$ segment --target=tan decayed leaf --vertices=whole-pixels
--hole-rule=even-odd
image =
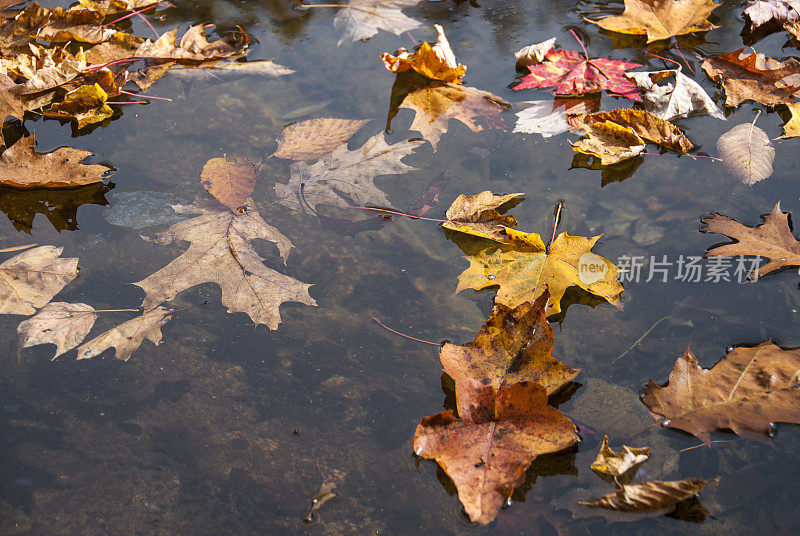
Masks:
[[[80,53],[74,56],[64,52],[60,49],[46,49],[41,52],[41,58],[36,59],[36,64],[23,66],[20,70],[22,75],[29,79],[22,85],[21,92],[24,96],[40,93],[57,88],[75,79],[82,74],[87,65],[84,56]]]
[[[398,35],[421,26],[420,22],[403,14],[401,10],[405,7],[414,6],[422,0],[350,0],[337,14],[334,20],[334,28],[344,32],[339,41],[339,45],[346,40],[356,41],[369,39],[382,29]]]
[[[432,47],[426,40],[417,51],[412,53],[402,48],[398,50],[397,55],[382,52],[380,56],[388,70],[398,73],[411,69],[428,78],[445,82],[460,83],[466,71],[466,67],[458,63],[441,26],[435,25],[438,35],[437,41]]]
[[[632,109],[617,109],[609,112],[598,112],[585,115],[579,120],[584,124],[599,123],[610,121],[633,130],[640,138],[660,145],[677,152],[686,152],[694,146],[676,126],[644,110]]]
[[[249,38],[246,33],[241,32],[229,34],[222,38],[212,42],[207,41],[204,24],[199,24],[188,29],[177,44],[177,28],[161,35],[157,41],[153,42],[149,40],[142,43],[134,55],[140,58],[183,61],[191,61],[196,62],[229,57],[242,52],[247,45]]]
[[[750,22],[750,31],[754,30],[758,27],[773,21],[778,24],[784,24],[797,22],[800,18],[800,1],[796,0],[749,0],[748,5],[741,14]]]
[[[474,341],[463,345],[458,345],[447,342],[443,343],[440,352],[440,358],[444,371],[455,381],[457,405],[459,414],[467,414],[472,406],[483,406],[485,401],[475,398],[485,392],[480,387],[491,386],[496,389],[522,381],[534,382],[542,386],[550,396],[577,376],[581,369],[574,369],[552,357],[554,342],[553,331],[546,319],[545,310],[549,295],[546,291],[534,303],[525,302],[513,309],[500,304],[494,307],[492,314],[477,334]]]
[[[800,103],[790,103],[786,105],[791,114],[791,118],[784,126],[784,133],[780,138],[788,138],[800,136]]]
[[[695,32],[707,31],[718,27],[710,23],[707,18],[718,5],[711,0],[624,0],[625,8],[621,15],[607,17],[597,21],[586,18],[584,20],[596,24],[605,30],[622,33],[638,35],[647,35],[647,43]]]
[[[278,148],[273,156],[280,158],[300,161],[315,159],[338,148],[353,136],[368,120],[325,118],[319,118],[294,123],[286,127],[282,132]]]
[[[108,96],[101,86],[96,83],[92,85],[83,85],[76,89],[67,93],[62,102],[54,104],[43,114],[50,117],[63,118],[75,118],[79,129],[91,124],[100,122],[113,116],[114,110],[106,103]]]
[[[94,308],[84,303],[50,302],[33,317],[20,323],[17,329],[20,339],[21,347],[25,348],[43,344],[54,344],[57,348],[52,360],[80,344],[89,332],[97,319],[97,315]]]
[[[766,439],[774,422],[800,423],[800,392],[798,388],[798,375],[800,371],[800,350],[783,350],[770,341],[751,348],[737,347],[710,369],[702,369],[690,348],[677,360],[669,376],[669,385],[662,387],[650,380],[645,390],[643,401],[650,411],[664,418],[661,425],[682,430],[708,442],[712,431],[729,429],[738,435],[754,439]]]
[[[446,212],[447,221],[443,223],[443,227],[468,234],[501,242],[505,240],[505,228],[515,227],[517,222],[513,215],[503,214],[524,200],[519,197],[522,193],[507,194],[498,196],[487,190],[472,196],[459,195]]]
[[[117,31],[103,26],[104,16],[101,12],[89,9],[77,9],[63,10],[59,6],[47,12],[47,20],[37,28],[35,35],[37,39],[52,42],[66,42],[75,41],[87,43],[102,43]]]
[[[704,232],[724,234],[737,242],[715,246],[706,252],[706,257],[723,256],[756,256],[770,260],[767,264],[759,267],[747,276],[752,280],[772,272],[789,267],[800,267],[800,243],[794,237],[789,226],[788,214],[782,212],[778,202],[771,212],[763,217],[764,223],[755,227],[749,227],[718,213],[714,213],[700,222],[706,225],[700,230]]]
[[[230,156],[226,155],[221,158],[214,158],[207,161],[200,174],[203,187],[222,204],[230,208],[234,209],[245,204],[254,189],[256,177],[256,170],[250,161],[245,156],[235,154]]]
[[[621,478],[627,473],[631,473],[644,463],[649,459],[650,451],[649,447],[638,448],[634,448],[622,445],[620,452],[616,453],[608,446],[608,436],[604,436],[601,446],[595,461],[591,464],[590,468],[601,475],[617,479]]]
[[[683,74],[680,69],[669,69],[660,71],[625,73],[626,77],[634,81],[642,95],[645,109],[656,116],[666,121],[684,117],[696,113],[704,113],[725,121],[725,116],[699,84],[689,77]]]
[[[80,346],[77,350],[77,359],[86,359],[94,357],[114,347],[116,359],[127,361],[146,339],[157,345],[162,341],[161,327],[171,318],[172,311],[164,307],[160,306],[147,311],[142,315],[119,325],[109,330]]]
[[[524,66],[534,65],[543,61],[547,52],[552,49],[557,39],[554,37],[545,41],[524,47],[515,53],[515,56],[518,64]]]
[[[449,410],[422,419],[415,432],[414,443],[415,452],[422,457],[435,459],[450,477],[458,490],[459,499],[471,520],[484,524],[491,522],[517,486],[523,482],[525,469],[537,456],[562,450],[576,443],[578,439],[574,424],[559,411],[547,405],[547,396],[544,388],[534,383],[522,382],[506,386],[497,391],[490,387],[482,388],[485,392],[476,398],[492,401],[490,405],[464,414],[461,419],[454,418],[453,412]]]
[[[570,142],[575,151],[601,158],[601,165],[611,165],[635,157],[645,149],[645,143],[630,127],[619,125],[618,123],[606,120],[601,122],[593,122],[584,126],[587,136],[575,143]]]
[[[744,55],[744,48],[736,51],[704,59],[702,67],[713,80],[723,85],[726,96],[726,106],[735,106],[747,100],[753,100],[769,106],[794,102],[792,95],[800,89],[795,76],[800,72],[800,62],[792,58],[784,62],[778,62],[755,52]]]
[[[369,204],[384,206],[391,206],[386,194],[375,186],[374,181],[378,175],[396,175],[417,169],[402,162],[403,158],[424,142],[418,140],[401,142],[391,145],[387,144],[383,133],[379,133],[366,141],[362,147],[352,151],[343,145],[334,151],[324,156],[317,162],[310,165],[303,162],[295,162],[291,164],[291,178],[287,184],[275,183],[275,191],[281,204],[295,210],[310,212],[316,211],[318,205],[323,205],[344,208]]]
[[[3,262],[0,266],[0,314],[33,315],[36,308],[44,307],[64,286],[77,277],[77,258],[59,258],[63,249],[52,246],[41,246],[23,252]]]
[[[228,307],[228,312],[245,312],[256,325],[263,324],[275,330],[281,322],[279,307],[283,302],[292,301],[314,306],[317,302],[307,293],[310,286],[265,266],[249,241],[262,238],[276,244],[281,257],[285,260],[292,245],[288,238],[264,221],[254,208],[251,200],[247,200],[243,210],[231,211],[215,203],[173,206],[177,213],[202,215],[176,224],[156,236],[155,243],[164,244],[180,241],[190,241],[189,249],[161,270],[134,284],[142,288],[146,294],[142,307],[148,309],[174,298],[179,292],[200,284],[211,282],[218,284],[222,291],[222,304]]]
[[[459,277],[457,292],[469,288],[478,290],[495,286],[500,286],[494,302],[514,308],[527,301],[534,301],[547,290],[552,298],[548,303],[546,311],[547,316],[561,312],[560,301],[568,287],[577,286],[590,293],[605,299],[616,306],[620,306],[619,296],[623,289],[617,278],[617,268],[613,263],[600,257],[605,264],[603,278],[588,285],[581,281],[578,264],[581,256],[589,252],[602,235],[589,238],[560,233],[547,249],[537,233],[526,233],[507,228],[509,243],[487,248],[468,258],[470,265]]]
[[[69,187],[102,182],[104,174],[112,169],[102,165],[86,165],[79,163],[94,153],[87,151],[63,147],[46,154],[40,154],[35,151],[35,138],[33,134],[22,138],[0,155],[0,183],[16,187]]]
[[[80,4],[94,10],[100,11],[106,14],[110,14],[140,10],[149,6],[161,3],[161,0],[79,0]]]
[[[717,139],[717,149],[725,167],[745,184],[752,185],[765,179],[772,175],[775,150],[771,141],[766,133],[755,125],[755,121],[751,123],[744,123],[737,125]]]
[[[691,498],[703,489],[708,481],[693,478],[680,481],[654,481],[637,484],[620,485],[615,492],[592,502],[583,502],[579,503],[589,506],[625,511],[641,511],[668,508],[680,501]]]

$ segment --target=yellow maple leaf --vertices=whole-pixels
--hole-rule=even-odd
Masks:
[[[547,289],[552,297],[546,308],[547,316],[561,312],[561,300],[568,287],[577,286],[620,307],[619,296],[623,289],[617,278],[617,268],[612,262],[591,252],[592,248],[602,235],[589,238],[569,235],[565,233],[559,234],[547,249],[537,233],[526,233],[507,228],[508,242],[499,246],[494,246],[484,249],[469,257],[470,265],[459,277],[457,292],[469,288],[477,290],[499,285],[495,302],[513,308],[527,301],[534,301]]]
[[[621,15],[607,17],[596,21],[585,17],[586,21],[597,25],[606,30],[620,33],[646,35],[648,43],[671,38],[671,37],[695,32],[707,31],[718,27],[706,19],[719,4],[715,4],[712,0],[624,0],[625,9]]]

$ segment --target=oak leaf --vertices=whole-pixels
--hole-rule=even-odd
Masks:
[[[161,327],[171,318],[172,310],[160,306],[146,311],[142,315],[121,324],[107,331],[78,347],[77,352],[77,359],[86,359],[94,357],[113,347],[115,353],[115,358],[126,362],[140,346],[144,340],[149,340],[158,346],[162,339]]]
[[[800,89],[800,84],[796,75],[800,74],[800,62],[792,58],[782,63],[755,52],[744,55],[743,48],[732,52],[707,58],[703,62],[702,67],[713,80],[722,84],[726,95],[726,106],[735,106],[747,100],[753,100],[768,106],[794,102],[792,95]]]
[[[800,350],[783,350],[770,341],[751,348],[736,347],[710,369],[700,367],[694,355],[688,348],[676,362],[670,374],[668,385],[662,387],[649,380],[642,400],[651,412],[662,417],[661,425],[687,432],[708,443],[712,431],[728,429],[741,436],[753,439],[767,439],[774,422],[800,423],[800,394],[798,380],[800,372]]]
[[[780,25],[800,21],[800,0],[750,0],[747,7],[743,11],[743,15],[750,23],[749,31],[753,31],[758,27],[762,26],[770,22],[774,22]]]
[[[707,481],[694,478],[678,481],[654,481],[635,484],[618,485],[615,492],[592,502],[579,502],[584,505],[622,511],[640,511],[653,510],[673,507],[676,503],[692,497],[701,491],[706,486]]]
[[[400,73],[411,69],[430,79],[460,84],[467,68],[458,63],[441,26],[435,25],[438,35],[437,41],[432,47],[426,40],[416,52],[410,52],[403,48],[399,49],[395,55],[385,53],[379,54],[386,68],[394,73]]]
[[[521,202],[521,193],[507,194],[498,196],[489,191],[485,191],[469,197],[462,194],[453,202],[446,212],[447,221],[443,223],[443,227],[475,236],[501,242],[505,241],[505,229],[517,226],[517,222],[513,215],[505,215],[506,212]]]
[[[36,137],[32,134],[22,138],[0,155],[0,184],[23,188],[42,187],[70,187],[102,182],[104,175],[112,169],[103,165],[86,165],[79,163],[94,153],[87,151],[64,147],[58,149],[50,153],[40,154],[35,151]]]
[[[224,37],[212,42],[207,41],[204,24],[199,24],[188,29],[179,42],[177,42],[177,28],[163,34],[154,42],[148,40],[141,44],[134,55],[139,58],[197,62],[229,57],[242,52],[249,42],[249,36],[241,30],[238,32],[229,34]]]
[[[772,175],[775,150],[769,137],[763,130],[755,125],[755,120],[751,123],[744,123],[737,125],[718,138],[717,143],[717,149],[725,167],[745,184],[750,186],[767,178]]]
[[[221,203],[229,208],[234,209],[245,204],[254,189],[256,177],[256,170],[250,161],[245,156],[234,154],[208,160],[201,171],[201,183],[205,189]]]
[[[595,461],[591,464],[590,468],[603,477],[609,477],[620,481],[625,480],[626,475],[634,476],[632,474],[638,467],[649,459],[650,451],[649,447],[638,448],[634,448],[623,445],[619,452],[615,452],[608,446],[608,436],[604,436],[601,446]]]
[[[524,47],[515,53],[515,57],[518,65],[525,66],[534,65],[543,62],[547,53],[552,49],[556,41],[555,37],[545,41]]]
[[[233,211],[214,203],[197,202],[193,205],[176,205],[172,207],[178,214],[201,214],[196,217],[176,224],[156,236],[153,241],[159,244],[168,244],[178,241],[190,241],[189,249],[165,267],[136,284],[147,293],[141,307],[149,309],[172,299],[180,292],[200,284],[212,282],[218,284],[222,291],[222,304],[228,307],[228,312],[245,312],[256,325],[263,324],[275,330],[281,322],[279,307],[283,302],[293,301],[315,306],[317,302],[307,293],[310,286],[266,266],[251,244],[252,239],[262,239],[274,242],[284,262],[292,246],[288,238],[264,221],[248,199],[243,208]]]
[[[530,382],[521,382],[502,387],[498,391],[488,385],[477,398],[491,401],[490,405],[464,413],[457,420],[451,410],[423,418],[415,431],[414,448],[417,455],[437,461],[453,481],[458,491],[459,498],[471,520],[484,524],[491,522],[517,486],[523,482],[525,469],[537,456],[562,450],[576,443],[578,439],[574,424],[559,411],[547,405],[547,396],[544,387]]]
[[[368,120],[328,118],[318,118],[294,123],[284,128],[279,141],[279,146],[273,156],[280,158],[294,160],[310,160],[318,158],[338,148],[347,142]]]
[[[35,313],[37,308],[42,308],[71,281],[78,276],[77,258],[60,258],[63,249],[52,246],[41,246],[23,252],[3,262],[0,266],[0,314],[10,314],[31,315]]]
[[[470,265],[459,277],[457,292],[470,288],[478,290],[495,286],[500,286],[494,302],[514,308],[527,301],[534,301],[547,290],[551,297],[546,309],[547,317],[561,311],[560,301],[568,287],[577,286],[619,307],[619,296],[623,289],[617,278],[617,268],[613,263],[598,256],[592,260],[602,264],[602,278],[589,284],[582,282],[579,265],[581,256],[590,251],[602,235],[588,238],[560,233],[548,248],[537,233],[526,233],[507,228],[508,242],[486,248],[469,257]]]
[[[344,32],[338,43],[339,45],[347,39],[355,41],[368,39],[376,35],[380,28],[398,35],[421,26],[420,22],[402,13],[402,8],[417,5],[422,0],[350,0],[337,14],[334,20],[334,28]]]
[[[704,113],[725,121],[725,116],[699,84],[689,77],[683,74],[680,69],[669,69],[659,71],[628,73],[624,75],[636,84],[644,99],[644,109],[662,119],[668,121],[697,113]]]
[[[289,208],[306,212],[316,212],[317,206],[322,205],[343,208],[373,204],[383,206],[391,206],[386,194],[375,186],[374,181],[378,175],[396,175],[417,169],[402,162],[403,158],[411,153],[424,142],[417,140],[404,141],[391,145],[387,144],[383,133],[379,133],[366,141],[362,147],[351,151],[344,145],[324,156],[317,162],[310,165],[303,162],[293,162],[290,167],[292,176],[287,184],[276,183],[274,188],[280,203]]]
[[[705,257],[726,256],[756,256],[770,260],[769,262],[755,269],[747,277],[754,280],[766,274],[790,267],[800,267],[800,243],[792,236],[787,213],[782,212],[779,202],[770,213],[763,217],[764,223],[755,227],[749,227],[718,213],[714,213],[700,221],[706,226],[700,230],[704,232],[724,234],[737,242],[715,246],[707,250]]]
[[[474,342],[458,345],[447,342],[443,343],[440,350],[440,358],[444,371],[455,381],[457,406],[460,414],[467,414],[472,406],[485,406],[485,401],[476,398],[486,393],[480,387],[490,386],[496,389],[522,381],[535,382],[544,388],[548,396],[557,391],[577,376],[580,370],[571,368],[552,356],[554,341],[553,331],[546,319],[545,310],[549,295],[546,291],[534,303],[526,302],[512,309],[501,304],[495,306],[491,315],[476,336]]]
[[[604,58],[589,59],[577,51],[551,50],[545,56],[545,60],[539,64],[528,66],[531,73],[523,78],[519,84],[513,87],[514,90],[537,88],[555,87],[554,93],[558,95],[579,95],[606,90],[638,102],[642,100],[635,85],[624,76],[625,71],[642,66],[640,64]]]
[[[717,27],[706,19],[719,4],[715,4],[712,0],[624,0],[625,8],[621,15],[611,16],[599,20],[583,19],[589,22],[595,24],[603,29],[614,32],[637,35],[646,35],[648,43],[690,33],[708,31]]]
[[[97,318],[97,314],[94,308],[86,304],[82,303],[50,302],[33,317],[20,323],[17,330],[22,348],[45,344],[56,344],[56,351],[52,358],[54,359],[79,345],[90,331]]]

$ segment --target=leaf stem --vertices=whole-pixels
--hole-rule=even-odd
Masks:
[[[141,13],[150,9],[154,8],[158,5],[153,3],[153,5],[143,8],[137,11],[132,12],[107,23],[102,25],[102,27],[106,27]]]
[[[584,54],[586,61],[589,61],[588,53],[582,41],[578,36],[574,30],[570,29],[569,31],[580,45],[584,53]]]
[[[430,218],[426,218],[421,216],[417,216],[405,213],[401,211],[397,210],[384,209],[376,207],[358,206],[354,206],[349,208],[355,209],[368,210],[402,216],[412,219],[435,222],[440,223],[444,223],[448,220]]]
[[[672,41],[675,48],[679,55],[686,65],[692,74],[694,74],[694,71],[691,66],[683,55],[679,46],[677,40],[675,36],[672,36]]]
[[[139,312],[139,309],[103,309],[97,310],[98,309],[91,311],[84,311],[87,313],[91,313],[112,312]]]
[[[150,99],[156,100],[160,100],[172,102],[172,99],[163,97],[153,96],[142,94],[130,92],[123,90],[119,90],[119,92],[126,95],[133,96]]]
[[[0,253],[12,252],[17,251],[28,249],[36,246],[39,244],[33,243],[35,244],[31,244],[16,246],[9,247],[1,249],[0,248]]]
[[[436,343],[417,338],[407,335],[388,327],[379,320],[373,316],[373,321],[383,328],[395,334],[408,339],[418,342],[436,346],[442,346],[438,343]]]

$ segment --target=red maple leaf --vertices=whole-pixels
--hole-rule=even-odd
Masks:
[[[642,98],[635,84],[623,76],[625,71],[641,66],[640,64],[605,58],[588,59],[578,51],[558,50],[550,50],[546,55],[544,61],[538,64],[529,66],[531,73],[522,79],[521,83],[513,88],[515,90],[533,88],[542,88],[555,86],[555,95],[578,95],[605,90],[639,102]]]

